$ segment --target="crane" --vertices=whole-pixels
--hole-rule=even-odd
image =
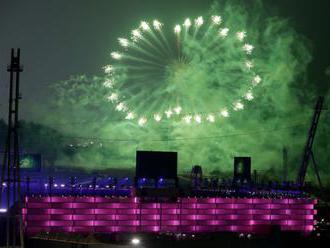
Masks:
[[[314,167],[314,171],[316,175],[319,185],[321,189],[323,188],[317,165],[315,159],[314,155],[312,150],[315,136],[319,120],[322,110],[324,101],[324,97],[320,96],[317,101],[315,107],[311,125],[309,130],[308,135],[307,141],[304,149],[303,158],[300,166],[299,169],[297,177],[296,182],[300,187],[304,186],[306,173],[310,161],[311,159]]]

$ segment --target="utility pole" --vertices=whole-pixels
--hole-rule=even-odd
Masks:
[[[10,74],[8,119],[8,127],[4,151],[4,155],[1,173],[0,196],[0,203],[2,200],[2,188],[5,184],[6,188],[7,217],[6,220],[6,248],[15,247],[18,242],[22,248],[24,248],[24,240],[22,216],[21,199],[20,165],[18,128],[19,128],[18,120],[20,93],[20,73],[24,70],[20,64],[20,49],[15,50],[11,48],[11,63],[7,66],[7,70]],[[17,243],[17,223],[19,228],[19,239]],[[11,210],[11,198],[13,207]]]

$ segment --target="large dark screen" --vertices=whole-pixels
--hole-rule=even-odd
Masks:
[[[136,178],[159,178],[161,177],[166,178],[177,178],[177,152],[171,152],[149,151],[137,151],[136,156]]]

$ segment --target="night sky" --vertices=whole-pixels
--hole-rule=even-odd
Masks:
[[[9,62],[10,48],[22,48],[22,61],[25,70],[22,76],[22,117],[29,120],[34,119],[35,114],[31,111],[36,105],[44,103],[50,93],[47,87],[54,82],[67,79],[71,75],[79,74],[96,75],[102,75],[102,66],[108,63],[109,57],[108,53],[119,37],[141,20],[155,18],[169,22],[180,20],[186,16],[196,16],[204,14],[209,8],[213,1],[209,0],[101,0],[94,1],[89,0],[38,0],[22,1],[0,0],[0,109],[2,118],[6,115],[7,104],[8,76],[6,66]],[[265,2],[269,12],[289,19],[298,32],[302,34],[309,40],[313,55],[313,61],[309,68],[309,81],[322,92],[329,89],[329,81],[324,72],[330,64],[329,33],[330,15],[330,1],[324,0],[303,1],[299,0],[273,0]],[[248,1],[252,4],[256,1]]]

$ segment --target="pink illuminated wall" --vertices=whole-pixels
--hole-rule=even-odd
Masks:
[[[313,230],[316,200],[312,199],[261,199],[249,198],[245,199],[231,198],[182,198],[174,203],[143,203],[137,198],[76,197],[43,197],[39,198],[26,198],[23,216],[27,233],[32,234],[43,231],[54,232],[160,232],[168,231],[173,232],[217,232],[226,231],[260,233],[269,231],[272,225],[278,225],[283,230],[289,230],[305,232],[309,232]]]

